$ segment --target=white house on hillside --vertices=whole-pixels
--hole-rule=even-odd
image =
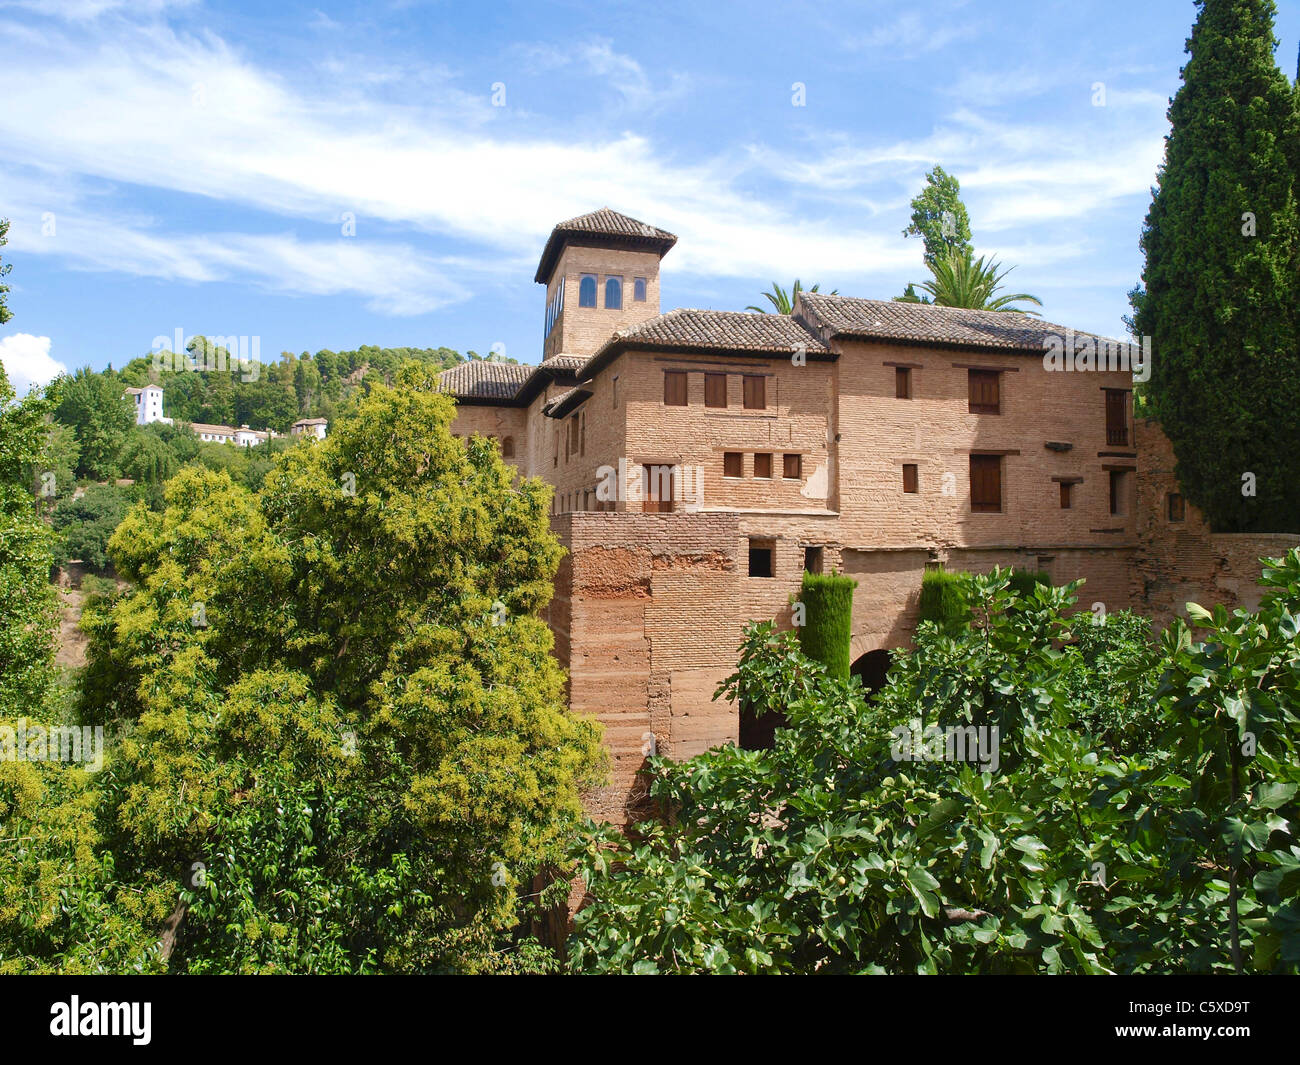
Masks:
[[[317,439],[324,439],[326,435],[327,419],[323,418],[304,418],[293,423],[290,430],[291,435],[296,437],[304,435],[311,436]]]
[[[141,388],[127,388],[126,395],[132,397],[136,406],[136,425],[144,425],[154,422],[161,422],[165,424],[172,424],[172,418],[164,417],[162,411],[163,389],[157,385],[151,384]]]
[[[229,426],[204,423],[191,423],[190,429],[204,442],[230,442],[247,447],[256,446],[281,435],[272,430],[252,430],[246,424],[236,428]],[[154,422],[173,424],[173,419],[162,415],[163,390],[159,385],[151,384],[141,388],[127,388],[125,395],[133,398],[136,408],[136,421],[139,426]],[[310,430],[314,435],[323,438],[325,434],[325,419],[304,419],[294,425],[294,435]]]

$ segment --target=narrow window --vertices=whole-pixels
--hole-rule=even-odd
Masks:
[[[1073,484],[1069,482],[1061,482],[1059,485],[1059,495],[1060,509],[1072,509],[1072,494]]]
[[[605,309],[622,309],[622,279],[615,277],[611,277],[606,280],[605,287]]]
[[[773,577],[773,559],[774,547],[770,541],[759,541],[751,539],[749,543],[749,554],[748,575],[752,577],[760,577],[769,578]]]
[[[1001,456],[973,454],[970,457],[970,475],[971,507],[973,512],[997,513],[1002,511],[1001,492]]]
[[[1168,520],[1171,522],[1183,522],[1185,519],[1185,501],[1183,495],[1179,493],[1169,493],[1167,497],[1168,513]]]
[[[912,393],[911,369],[906,367],[895,367],[896,389],[896,398],[903,399],[912,399]]]
[[[918,483],[918,468],[917,464],[903,464],[903,491],[907,494],[917,494],[919,490]]]
[[[647,297],[647,279],[639,277],[634,279],[634,302],[645,302]]]
[[[968,370],[969,407],[969,412],[996,414],[1000,413],[999,373],[995,371]]]
[[[1127,446],[1129,441],[1128,426],[1128,394],[1126,390],[1106,389],[1105,396],[1107,443],[1111,445]]]
[[[678,405],[683,406],[687,405],[687,373],[683,371],[664,371],[664,405]]]
[[[728,452],[724,454],[724,476],[738,478],[743,475],[743,453]]]
[[[611,387],[612,405],[615,410],[618,406],[618,377],[616,376],[612,378]]]
[[[579,456],[585,456],[585,411],[581,415],[581,425],[579,443]]]
[[[801,454],[785,454],[783,457],[783,478],[788,479],[797,480],[801,479]]]
[[[502,454],[503,458],[514,458],[514,445],[512,437],[508,436],[502,440]]]
[[[576,414],[570,417],[569,426],[569,453],[570,457],[579,453],[580,445],[580,431],[579,416]]]
[[[643,475],[643,512],[654,512],[669,513],[673,511],[673,480],[674,468],[669,465],[647,465],[642,467]]]
[[[594,275],[583,275],[580,280],[579,299],[579,307],[596,307],[597,282]]]
[[[705,406],[713,408],[727,408],[727,375],[723,373],[705,373]]]
[[[1124,516],[1127,510],[1126,503],[1127,477],[1126,471],[1112,470],[1109,473],[1109,493],[1110,515],[1115,516]]]
[[[761,376],[745,376],[743,379],[744,385],[743,404],[745,409],[765,409],[765,378]]]
[[[804,552],[804,571],[811,574],[821,574],[823,570],[823,546],[806,546]]]
[[[770,479],[772,475],[772,455],[769,453],[756,453],[754,456],[754,478]]]

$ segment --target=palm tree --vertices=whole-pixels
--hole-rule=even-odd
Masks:
[[[791,313],[801,291],[805,291],[802,287],[800,280],[796,279],[789,294],[775,281],[772,284],[772,291],[761,293],[772,305],[775,313],[787,315]],[[755,305],[749,305],[745,310],[760,313],[769,313],[766,309]],[[812,285],[806,292],[819,292],[819,283]],[[832,290],[830,295],[837,295],[839,290]]]
[[[917,295],[911,284],[903,297],[895,297],[900,302],[932,303],[941,306],[1020,313],[1037,316],[1038,312],[1012,305],[1021,300],[1042,307],[1041,299],[1026,293],[998,294],[1002,281],[1015,267],[999,272],[1000,263],[982,256],[977,261],[971,248],[951,250],[935,259],[931,266],[932,279],[921,284],[920,288],[931,295],[929,299]]]

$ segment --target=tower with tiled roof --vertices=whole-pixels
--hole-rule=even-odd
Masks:
[[[659,315],[659,261],[676,242],[676,235],[605,207],[557,224],[545,245],[534,280],[546,286],[543,351],[544,360],[563,355],[589,356],[594,353],[617,331],[634,327]]]

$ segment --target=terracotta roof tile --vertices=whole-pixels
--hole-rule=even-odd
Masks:
[[[797,320],[787,315],[692,309],[676,309],[615,334],[594,358],[614,346],[633,347],[639,343],[650,347],[677,347],[745,352],[788,353],[802,347],[809,353],[829,353],[829,347]]]
[[[618,245],[643,248],[656,251],[662,256],[677,242],[676,235],[613,210],[607,206],[562,222],[554,227],[544,248],[535,277],[537,283],[546,283],[565,243],[570,240],[590,242],[604,238]]]
[[[481,360],[471,360],[441,372],[438,376],[441,389],[461,398],[474,399],[512,399],[535,368],[530,366]]]

